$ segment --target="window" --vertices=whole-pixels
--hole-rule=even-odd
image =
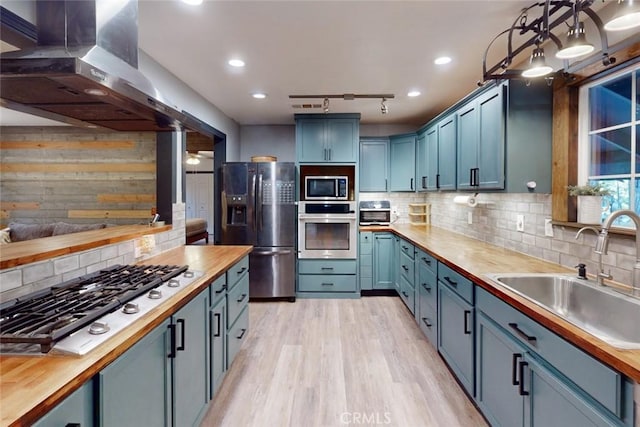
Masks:
[[[611,191],[611,196],[606,196],[603,201],[603,220],[613,211],[623,209],[631,209],[640,214],[640,63],[581,87],[580,92],[580,140],[579,183],[600,183]],[[626,217],[619,217],[614,224],[621,227],[633,227],[631,220]]]

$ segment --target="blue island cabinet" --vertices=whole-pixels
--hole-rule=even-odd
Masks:
[[[296,154],[298,163],[353,163],[357,162],[359,147],[359,114],[295,114],[296,126]]]
[[[43,417],[33,424],[34,427],[58,427],[73,426],[90,427],[94,426],[93,382],[90,380],[66,398],[53,409]]]
[[[208,338],[209,294],[208,290],[200,294],[141,340],[125,353],[98,374],[98,399],[99,425],[104,427],[115,426],[187,426],[196,425],[205,414],[209,397],[209,357]]]

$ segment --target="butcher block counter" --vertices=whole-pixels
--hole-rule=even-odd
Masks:
[[[496,246],[433,226],[419,226],[407,224],[400,224],[389,226],[362,226],[359,231],[390,231],[411,242],[492,294],[538,322],[592,356],[640,383],[640,350],[622,350],[608,344],[513,292],[494,284],[484,275],[494,273],[576,273],[576,269],[571,269],[517,252]]]
[[[50,353],[45,355],[0,355],[0,425],[5,426],[29,425],[51,410],[67,396],[121,355],[134,344],[206,288],[212,280],[217,278],[251,251],[252,246],[182,246],[146,260],[141,264],[157,264],[188,265],[191,270],[203,271],[204,275],[115,336],[84,356],[55,355]]]

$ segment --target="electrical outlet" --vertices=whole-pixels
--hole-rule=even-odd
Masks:
[[[516,230],[520,232],[524,232],[524,215],[517,215],[516,226]]]
[[[469,225],[473,224],[473,214],[470,210],[470,212],[468,212],[468,216],[467,221]]]
[[[545,236],[549,237],[553,237],[554,236],[552,223],[552,219],[548,218],[546,218],[545,221],[545,226],[544,228],[545,232]]]
[[[393,206],[391,207],[392,213],[392,214],[397,215],[398,215],[398,208],[397,206]]]

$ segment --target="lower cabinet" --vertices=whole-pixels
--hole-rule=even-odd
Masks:
[[[66,398],[52,410],[39,420],[32,425],[35,427],[48,427],[71,426],[91,427],[94,426],[94,421],[93,382],[90,380]]]
[[[303,297],[358,297],[356,276],[357,260],[353,259],[338,260],[334,259],[303,259],[298,261],[298,296]]]
[[[393,272],[390,260],[391,260],[394,252],[394,245],[393,236],[391,233],[383,232],[381,233],[373,233],[373,289],[394,289],[395,287],[394,279],[392,273]]]
[[[364,231],[359,233],[359,249],[358,254],[360,290],[372,290],[373,288],[373,233],[369,231]]]
[[[209,398],[212,399],[214,394],[220,385],[225,374],[227,365],[226,358],[226,350],[227,346],[226,341],[227,319],[227,303],[226,298],[222,297],[216,304],[215,302],[210,312],[210,371],[210,385]]]

